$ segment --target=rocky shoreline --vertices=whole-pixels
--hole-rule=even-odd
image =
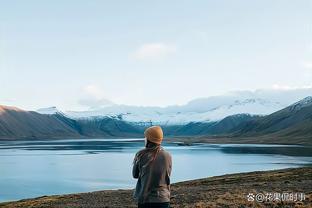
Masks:
[[[172,192],[171,207],[196,207],[200,208],[207,207],[238,207],[242,208],[247,207],[302,207],[307,208],[312,206],[312,167],[304,167],[302,168],[291,168],[279,170],[265,171],[260,171],[245,173],[230,174],[176,183],[172,185]],[[12,202],[0,203],[1,208],[53,208],[81,208],[124,207],[137,207],[132,198],[132,190],[106,190],[102,191],[64,195],[46,196],[32,199],[28,199]],[[253,194],[255,195],[260,193],[266,196],[271,193],[284,193],[289,194],[294,193],[304,193],[304,200],[271,200],[260,202],[247,200],[247,194]]]

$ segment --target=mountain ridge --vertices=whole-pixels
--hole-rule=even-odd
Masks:
[[[42,114],[32,111],[25,111],[16,107],[6,106],[0,106],[0,139],[38,139],[71,138],[97,138],[120,137],[141,137],[145,128],[154,124],[153,122],[140,124],[124,121],[120,115],[113,117],[109,116],[103,117],[85,118],[73,119],[68,117],[63,113],[58,111],[52,114]],[[258,137],[268,136],[272,138],[279,138],[292,139],[292,137],[301,138],[309,141],[312,137],[312,97],[309,96],[282,109],[268,115],[236,114],[228,116],[218,121],[200,122],[191,122],[181,125],[176,125],[166,124],[162,126],[166,135],[170,137],[181,136],[190,136],[194,137],[209,136],[221,137],[219,136],[238,138],[251,137],[260,138]]]

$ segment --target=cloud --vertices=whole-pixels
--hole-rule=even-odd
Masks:
[[[90,85],[85,86],[83,89],[84,93],[85,93],[95,98],[99,98],[98,99],[102,97],[103,95],[103,93],[101,89],[95,85],[90,84]]]
[[[150,60],[161,59],[166,57],[176,52],[176,48],[174,45],[170,45],[163,43],[148,43],[150,44],[145,44],[139,47],[135,52],[130,55],[131,57],[132,58],[138,60]]]
[[[304,89],[308,89],[312,88],[312,85],[302,86],[292,86],[284,85],[274,84],[272,87],[272,89],[277,90],[295,90],[299,89],[297,90]]]
[[[83,106],[89,107],[91,109],[95,109],[114,105],[115,104],[111,101],[105,98],[104,99],[104,94],[102,90],[98,87],[95,85],[91,85],[93,84],[85,86],[82,90],[82,98],[78,100],[78,103]]]
[[[303,62],[303,67],[308,69],[312,69],[312,61],[305,61],[307,62]]]

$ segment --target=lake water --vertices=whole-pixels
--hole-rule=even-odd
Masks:
[[[132,179],[131,172],[133,156],[144,144],[143,139],[89,139],[87,140],[73,140],[39,141],[0,142],[0,201],[7,201],[46,195],[85,192],[108,189],[131,188],[135,187],[136,180]],[[176,143],[164,143],[164,148],[172,153],[173,163],[172,182],[175,182],[230,173],[287,168],[288,167],[298,167],[312,164],[312,147],[281,145],[241,145],[225,144],[221,145],[209,144],[196,144],[192,146],[182,146]]]

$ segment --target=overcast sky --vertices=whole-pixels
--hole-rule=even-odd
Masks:
[[[165,1],[98,1],[58,0],[48,1],[0,0],[0,104],[13,105],[27,109],[54,106],[67,110],[74,110],[114,103],[123,104],[153,106],[162,106],[185,103],[194,98],[216,95],[235,90],[252,90],[266,88],[300,88],[312,85],[312,0],[294,0],[255,0],[251,1],[241,0]]]

